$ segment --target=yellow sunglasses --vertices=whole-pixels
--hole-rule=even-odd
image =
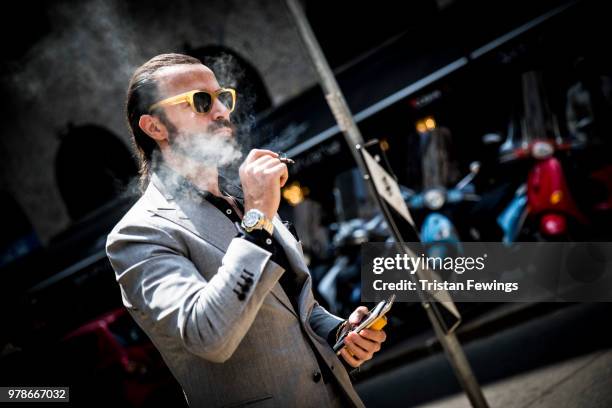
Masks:
[[[217,99],[231,112],[234,110],[236,101],[236,91],[231,88],[222,88],[211,93],[211,92],[200,90],[193,90],[171,97],[165,99],[154,104],[149,107],[149,112],[159,107],[175,105],[182,103],[188,103],[194,112],[205,114],[210,112]]]

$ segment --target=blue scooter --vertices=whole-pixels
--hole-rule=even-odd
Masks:
[[[508,205],[497,218],[497,222],[503,232],[502,242],[507,245],[514,243],[518,235],[527,216],[527,184],[522,184],[516,191],[513,198]]]
[[[475,192],[473,181],[480,169],[480,162],[472,162],[470,166],[470,173],[463,178],[456,186],[448,190],[442,187],[433,188],[417,193],[405,187],[401,187],[403,196],[410,209],[418,211],[425,210],[430,211],[423,220],[420,233],[427,255],[433,257],[444,257],[462,253],[461,240],[458,232],[450,218],[440,212],[445,205],[479,201],[480,197]]]

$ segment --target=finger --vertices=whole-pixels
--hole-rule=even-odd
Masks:
[[[262,155],[252,162],[248,164],[254,168],[266,168],[271,165],[274,165],[278,163],[277,159],[269,155]]]
[[[363,337],[374,341],[380,343],[384,342],[386,339],[386,334],[383,330],[363,329],[359,334]]]
[[[361,307],[356,308],[354,312],[350,315],[349,319],[349,323],[356,325],[367,315],[369,311],[368,311],[367,307],[363,306],[359,306]]]
[[[288,170],[288,168],[286,164],[281,162],[282,166],[281,168],[280,181],[280,186],[283,187],[286,183],[289,177]]]
[[[288,171],[281,175],[280,184],[281,187],[284,187],[287,182],[289,177],[288,175]]]
[[[343,348],[340,352],[341,355],[348,364],[353,367],[356,368],[361,364],[358,360],[351,356],[346,349],[347,348]]]
[[[351,355],[358,360],[368,360],[371,358],[371,354],[367,351],[358,346],[352,342],[345,342],[345,346]]]
[[[286,169],[287,165],[285,163],[281,162],[276,158],[272,158],[271,156],[265,156],[270,159],[269,160],[265,162],[267,168],[270,168],[280,166],[278,167],[284,166]]]
[[[287,169],[287,165],[284,163],[277,160],[271,159],[270,162],[266,162],[266,170],[267,170],[271,172],[278,172],[279,174],[283,172]]]
[[[358,335],[351,335],[349,339],[349,343],[355,345],[359,347],[366,352],[371,353],[377,352],[380,348],[380,343],[370,340],[361,336],[357,334]]]
[[[253,161],[254,161],[262,156],[270,156],[276,158],[278,157],[278,154],[272,151],[264,149],[252,149],[247,156],[245,160],[245,162],[249,163]]]
[[[274,158],[270,156],[266,155],[260,157],[253,162],[248,164],[249,170],[254,173],[259,173],[265,170],[271,166],[275,165],[279,162]]]
[[[287,166],[283,163],[278,163],[278,164],[265,170],[264,169],[264,174],[268,174],[273,175],[276,177],[279,177],[279,181],[280,187],[282,187],[286,181],[288,177]]]

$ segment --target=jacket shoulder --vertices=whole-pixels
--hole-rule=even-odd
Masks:
[[[156,209],[169,206],[168,202],[160,191],[156,189],[154,185],[150,184],[142,195],[116,224],[108,235],[107,240],[107,248],[109,243],[127,229],[134,227],[149,229],[165,229],[163,219],[156,216],[155,211]]]

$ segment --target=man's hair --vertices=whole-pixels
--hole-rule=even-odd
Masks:
[[[149,107],[158,101],[160,96],[155,74],[162,68],[177,65],[186,65],[203,64],[200,60],[190,56],[174,53],[157,55],[136,69],[129,83],[126,104],[126,114],[132,137],[132,143],[137,155],[141,188],[144,189],[149,180],[155,155],[159,150],[157,142],[145,133],[139,126],[139,122],[141,115],[149,113]],[[166,124],[166,118],[161,111],[159,115],[162,122]]]

